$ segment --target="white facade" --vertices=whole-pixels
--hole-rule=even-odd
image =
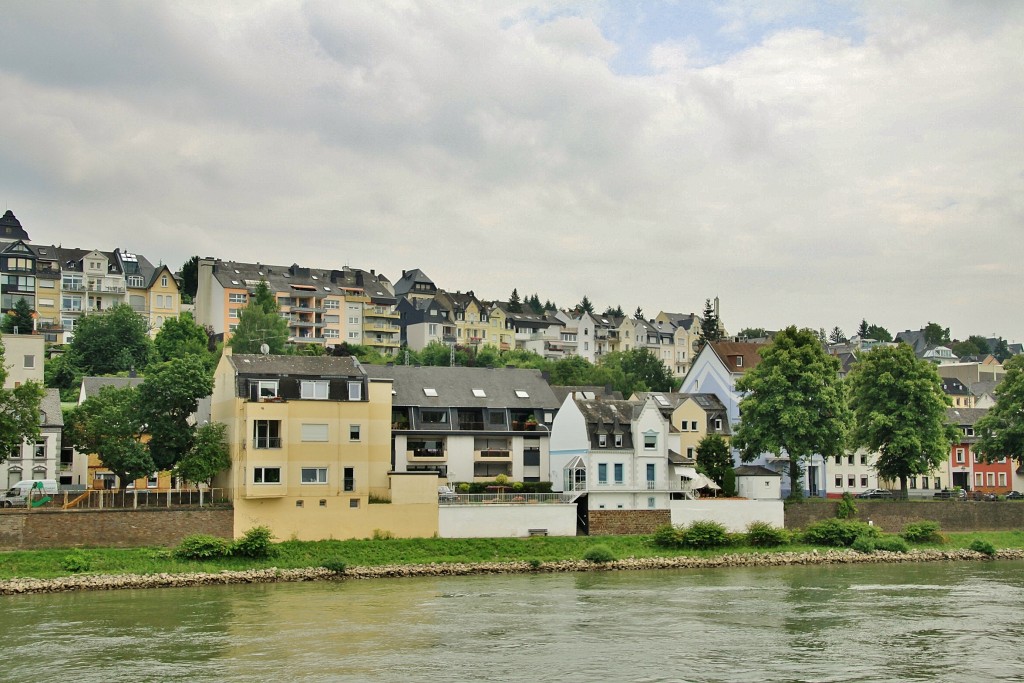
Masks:
[[[525,537],[540,532],[549,536],[575,536],[577,531],[576,504],[554,504],[546,503],[534,505],[527,504],[457,505],[440,505],[438,512],[438,533],[441,538],[470,538]]]

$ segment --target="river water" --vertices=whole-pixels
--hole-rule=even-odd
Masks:
[[[447,577],[75,593],[0,598],[0,681],[66,681],[70,683],[137,681],[565,681],[1024,681],[1024,562],[874,565]]]

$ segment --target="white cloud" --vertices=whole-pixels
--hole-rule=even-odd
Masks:
[[[866,5],[857,20],[864,36],[793,23],[807,7],[795,3],[783,16],[729,16],[766,34],[709,67],[700,62],[700,40],[684,33],[650,44],[653,75],[619,75],[610,67],[620,48],[601,31],[596,7],[418,3],[280,3],[211,5],[19,5],[0,28],[1,182],[10,194],[4,198],[37,241],[134,250],[175,265],[194,253],[238,260],[372,268],[390,275],[419,266],[443,287],[503,298],[515,287],[570,306],[586,293],[595,304],[699,312],[704,299],[719,294],[729,327],[800,325],[853,328],[863,316],[896,330],[936,320],[958,335],[994,332],[1024,340],[1024,320],[1005,300],[1018,289],[1022,209],[1019,114],[1024,104],[1024,18],[1014,5]]]

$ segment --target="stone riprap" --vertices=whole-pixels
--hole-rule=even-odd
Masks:
[[[210,573],[99,575],[82,574],[50,579],[13,579],[0,581],[0,595],[10,595],[87,590],[108,590],[308,581],[543,572],[567,572],[668,569],[696,569],[738,567],[764,567],[806,565],[935,562],[939,561],[1024,560],[1024,550],[999,550],[994,558],[969,550],[916,550],[906,553],[883,552],[864,554],[851,550],[830,549],[821,551],[736,554],[728,554],[712,557],[671,557],[631,558],[598,564],[582,560],[568,560],[541,563],[536,567],[528,562],[446,563],[412,565],[391,565],[348,568],[342,575],[322,567],[291,569],[272,568]]]

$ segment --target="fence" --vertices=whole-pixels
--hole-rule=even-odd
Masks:
[[[501,493],[467,494],[459,493],[447,493],[439,496],[439,504],[443,506],[448,505],[512,504],[562,504],[574,502],[575,493],[538,493],[504,492]]]
[[[151,490],[147,489],[64,491],[42,497],[34,496],[26,503],[25,508],[52,510],[172,508],[189,507],[223,507],[231,504],[231,490],[226,488],[198,489]]]

